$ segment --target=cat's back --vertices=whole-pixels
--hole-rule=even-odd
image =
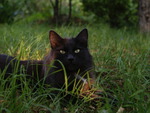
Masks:
[[[0,68],[2,69],[6,67],[6,66],[10,64],[10,62],[15,62],[16,61],[15,57],[9,56],[4,54],[0,54]]]
[[[33,72],[36,77],[37,73],[40,74],[42,73],[42,71],[43,61],[41,60],[18,60],[14,57],[3,54],[0,54],[0,74],[4,72],[5,76],[6,79],[10,74],[11,74],[15,72],[16,73],[23,73],[29,75],[33,75]],[[25,72],[22,72],[21,66],[22,67],[24,68]]]
[[[14,68],[13,64],[16,64],[14,63],[18,61],[14,58],[16,57],[9,56],[4,54],[0,54],[0,71],[1,73],[5,71],[6,75],[5,73],[5,77],[6,77],[11,73],[13,72],[13,66]]]

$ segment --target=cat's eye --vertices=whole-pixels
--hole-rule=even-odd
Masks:
[[[61,55],[62,54],[63,54],[67,53],[63,50],[60,50]]]
[[[77,49],[73,52],[78,53],[80,52],[80,49]]]

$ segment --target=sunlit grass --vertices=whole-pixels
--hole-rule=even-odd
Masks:
[[[115,112],[121,107],[125,108],[125,112],[130,112],[145,113],[149,110],[150,96],[149,92],[150,90],[150,40],[149,35],[143,35],[135,31],[124,29],[116,30],[109,27],[105,25],[101,25],[73,26],[68,26],[54,27],[43,25],[19,24],[14,24],[12,25],[0,25],[0,53],[15,56],[19,59],[23,60],[30,59],[42,59],[48,52],[50,48],[49,40],[48,36],[49,30],[53,29],[54,30],[63,37],[75,37],[82,29],[86,27],[89,31],[89,48],[94,60],[95,66],[95,70],[97,73],[97,86],[101,89],[110,93],[114,96],[117,100],[115,107],[110,103],[108,98],[105,99],[106,101],[102,107],[101,102],[97,102],[98,109],[90,109],[90,105],[93,103],[88,103],[83,100],[79,100],[74,103],[72,101],[74,100],[67,100],[65,103],[61,95],[54,95],[50,93],[57,89],[53,88],[49,88],[45,89],[42,85],[34,92],[29,83],[25,78],[25,76],[19,75],[14,75],[11,79],[11,86],[5,89],[5,84],[8,80],[3,80],[4,73],[0,73],[0,111],[13,112],[30,112],[39,111],[44,112],[49,111],[58,113],[62,111],[71,112],[92,112],[95,110],[99,112],[103,110],[106,110],[110,112]],[[16,91],[18,86],[14,84],[18,78],[21,79],[24,87],[21,88],[21,92]],[[51,99],[47,99],[48,96]],[[67,105],[62,105],[62,103],[65,104]],[[68,85],[68,83],[65,84]]]

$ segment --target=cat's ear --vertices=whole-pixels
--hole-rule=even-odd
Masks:
[[[53,49],[54,49],[61,46],[64,40],[64,39],[59,36],[55,31],[51,30],[49,33],[49,37],[52,50]]]
[[[84,46],[87,47],[88,45],[88,30],[87,29],[83,29],[76,37],[76,40]]]

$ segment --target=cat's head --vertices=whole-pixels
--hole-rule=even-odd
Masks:
[[[51,47],[51,51],[54,55],[55,53],[55,59],[60,60],[63,64],[67,70],[72,71],[82,68],[88,67],[91,63],[91,56],[88,50],[88,33],[87,29],[83,29],[75,38],[63,38],[60,36],[54,31],[50,31],[49,36]]]

